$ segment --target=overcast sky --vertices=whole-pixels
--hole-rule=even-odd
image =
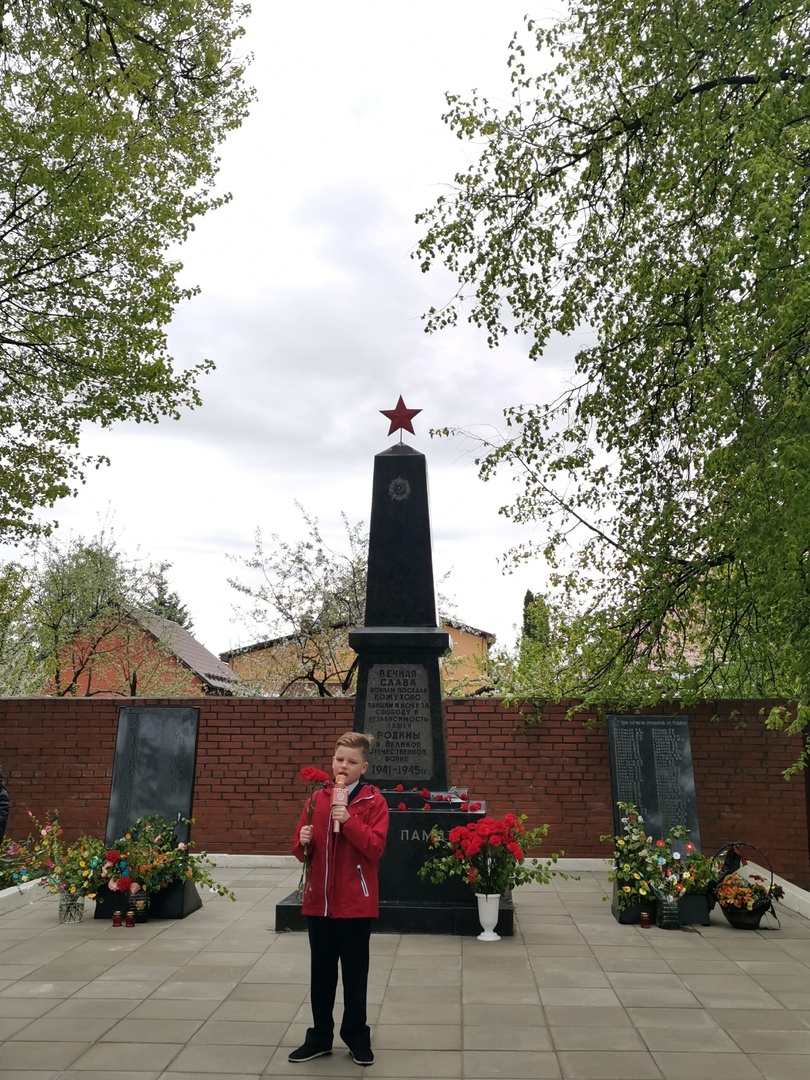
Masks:
[[[433,202],[476,151],[441,123],[446,90],[466,95],[474,88],[505,103],[509,95],[507,45],[527,9],[526,0],[412,0],[407,5],[345,0],[255,0],[244,45],[255,57],[248,75],[259,93],[249,119],[222,149],[221,188],[232,193],[232,202],[203,218],[182,253],[184,280],[202,291],[176,314],[169,343],[180,365],[211,358],[218,369],[199,384],[205,405],[176,422],[89,432],[83,450],[108,453],[113,465],[91,476],[77,498],[57,504],[60,532],[91,536],[110,518],[123,551],[174,564],[169,579],[191,611],[199,639],[215,653],[249,641],[252,634],[232,617],[235,595],[225,580],[236,570],[226,557],[249,555],[256,528],[293,540],[304,533],[295,500],[318,518],[326,535],[340,539],[340,512],[368,523],[374,455],[396,442],[379,410],[393,408],[401,393],[408,407],[422,409],[405,441],[428,456],[436,576],[452,571],[446,587],[460,619],[509,641],[521,616],[524,590],[542,588],[547,574],[540,562],[504,578],[497,557],[527,535],[497,515],[499,505],[511,498],[515,483],[482,484],[464,445],[429,438],[428,429],[450,425],[502,428],[502,408],[514,403],[547,400],[562,383],[571,345],[553,347],[537,365],[527,359],[528,346],[517,339],[491,352],[482,333],[466,326],[426,336],[421,313],[450,297],[454,283],[440,272],[422,275],[410,254],[421,233],[414,215]],[[560,5],[540,4],[540,12],[560,13]]]

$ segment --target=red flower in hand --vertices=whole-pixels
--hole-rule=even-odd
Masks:
[[[327,773],[312,766],[307,766],[300,769],[300,777],[306,782],[326,782],[330,779]]]

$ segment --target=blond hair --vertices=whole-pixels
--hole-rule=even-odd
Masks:
[[[335,746],[335,751],[339,747],[343,746],[354,749],[359,749],[362,753],[364,758],[367,759],[374,738],[361,732],[353,731],[348,731],[339,737]]]

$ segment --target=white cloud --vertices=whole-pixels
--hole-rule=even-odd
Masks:
[[[456,425],[500,425],[503,407],[522,401],[547,399],[561,385],[569,346],[532,365],[517,337],[490,353],[482,334],[465,325],[431,338],[424,335],[421,313],[452,295],[453,281],[441,272],[424,277],[409,255],[421,232],[413,216],[430,203],[474,152],[441,123],[445,91],[480,91],[504,100],[509,92],[506,45],[522,21],[525,4],[440,0],[396,5],[308,0],[299,4],[255,3],[245,46],[256,56],[250,73],[260,95],[250,118],[222,149],[222,188],[232,192],[233,201],[201,221],[181,253],[184,280],[203,290],[176,313],[169,344],[183,366],[210,356],[218,369],[200,384],[205,406],[175,422],[88,432],[84,450],[108,453],[113,465],[91,475],[77,498],[58,504],[60,528],[90,535],[111,505],[122,548],[174,563],[170,580],[192,612],[199,638],[217,653],[240,641],[231,623],[228,554],[248,554],[256,527],[294,537],[301,528],[296,499],[339,539],[341,510],[352,520],[368,520],[373,456],[391,444],[380,409],[392,408],[401,393],[410,407],[423,409],[406,441],[428,455],[436,576],[454,567],[447,591],[455,595],[459,617],[506,639],[519,619],[525,588],[542,588],[546,570],[538,564],[503,579],[496,558],[523,535],[496,513],[514,489],[507,479],[483,486],[464,447],[428,438],[428,428]]]

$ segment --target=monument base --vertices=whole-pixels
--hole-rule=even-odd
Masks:
[[[471,903],[441,903],[397,901],[381,901],[379,918],[373,924],[374,933],[418,934],[436,934],[462,936],[476,936],[481,932],[476,899],[471,893]],[[276,905],[275,931],[306,931],[306,919],[301,913],[301,898],[296,891]],[[514,936],[514,905],[510,893],[501,898],[496,932],[502,937]]]

